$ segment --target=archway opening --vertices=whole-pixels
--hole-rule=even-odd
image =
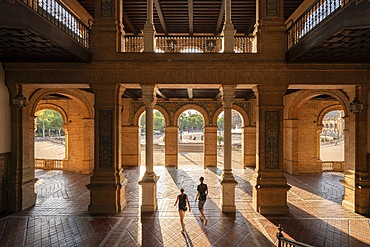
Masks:
[[[192,165],[203,166],[204,162],[204,128],[203,130],[204,122],[204,118],[200,112],[194,109],[190,109],[185,111],[179,116],[178,123],[179,128],[178,147],[179,156],[178,157],[178,165]]]
[[[323,171],[342,171],[344,163],[344,148],[345,144],[344,135],[344,110],[335,110],[329,112],[323,117],[322,124],[322,130],[320,134],[320,159],[323,163]]]
[[[66,156],[66,137],[65,132],[63,128],[63,120],[62,116],[58,111],[47,109],[36,112],[35,125],[34,139],[35,149],[35,168],[48,169],[63,169],[63,161]]]
[[[166,127],[165,119],[162,113],[157,110],[153,110],[153,126],[154,130],[153,143],[153,159],[154,165],[159,166],[164,166],[165,162],[165,125]],[[145,110],[141,115],[139,119],[140,127],[140,145],[141,161],[141,165],[145,165],[146,133],[145,129],[146,127],[146,123]]]
[[[231,132],[232,136],[232,167],[234,168],[243,169],[243,146],[244,148],[243,142],[244,138],[243,133],[243,125],[244,127],[243,119],[240,113],[236,110],[232,110],[232,122],[231,126],[232,126]],[[217,119],[217,138],[218,166],[223,166],[224,165],[223,161],[224,153],[223,154],[224,148],[224,112],[222,111],[219,115]]]

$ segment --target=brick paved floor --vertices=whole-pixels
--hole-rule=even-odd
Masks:
[[[330,173],[296,176],[287,175],[288,181],[292,187],[288,194],[289,216],[264,217],[252,210],[252,188],[250,184],[253,173],[252,169],[234,169],[234,174],[238,184],[236,188],[236,203],[237,211],[235,215],[223,215],[220,210],[220,185],[217,177],[223,172],[220,168],[203,169],[199,166],[182,165],[178,170],[157,165],[154,170],[160,177],[158,184],[158,210],[152,215],[140,215],[139,208],[141,191],[138,182],[144,171],[143,167],[126,168],[125,173],[129,181],[127,188],[128,204],[122,213],[109,217],[93,217],[88,214],[89,192],[85,187],[91,176],[59,171],[36,171],[36,177],[40,180],[36,183],[37,203],[35,207],[0,219],[0,246],[198,246],[271,246],[276,245],[277,224],[283,224],[286,237],[317,246],[370,246],[370,223],[368,218],[344,210],[340,204],[340,200],[343,190],[339,183],[343,176],[339,173]],[[205,227],[199,217],[199,212],[194,201],[196,186],[199,176],[204,176],[209,187],[209,199],[205,206],[208,223]],[[181,234],[178,213],[173,204],[180,187],[184,187],[191,202],[192,211],[187,213],[185,218],[186,234]]]

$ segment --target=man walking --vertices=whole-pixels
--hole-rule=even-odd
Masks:
[[[206,198],[208,194],[208,189],[207,184],[204,183],[204,177],[200,177],[199,182],[200,180],[200,184],[197,187],[197,194],[195,198],[195,201],[199,198],[198,206],[200,214],[200,219],[204,221],[204,225],[207,225],[207,220],[204,214],[204,205],[206,201]]]

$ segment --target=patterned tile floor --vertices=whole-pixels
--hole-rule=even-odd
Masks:
[[[343,190],[339,182],[344,176],[339,173],[330,173],[296,176],[287,175],[288,182],[292,187],[288,194],[289,215],[285,216],[264,217],[252,210],[252,188],[250,184],[253,173],[252,169],[234,169],[234,174],[238,184],[236,188],[236,203],[237,211],[235,215],[223,215],[220,210],[220,186],[218,178],[222,171],[218,168],[204,169],[194,166],[183,166],[178,169],[156,166],[155,171],[160,177],[158,184],[158,210],[150,215],[140,215],[139,208],[141,191],[138,182],[144,171],[142,167],[126,168],[125,173],[129,181],[127,188],[128,204],[122,213],[109,217],[93,217],[88,214],[89,192],[85,187],[91,176],[59,171],[36,171],[36,176],[39,180],[36,184],[37,204],[32,208],[0,219],[0,246],[172,246],[273,246],[277,244],[276,240],[277,224],[283,224],[285,237],[316,246],[370,246],[370,219],[344,210],[340,204],[340,200]],[[209,222],[205,227],[199,217],[199,212],[194,201],[199,176],[204,176],[209,188],[209,199],[206,203],[205,210]],[[173,204],[180,187],[184,187],[191,202],[192,210],[185,215],[186,233],[182,235],[177,211]]]

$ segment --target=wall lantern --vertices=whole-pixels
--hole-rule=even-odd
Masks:
[[[350,111],[353,113],[360,113],[363,109],[363,104],[356,96],[350,104]]]
[[[13,106],[15,106],[19,108],[23,108],[27,106],[26,105],[27,101],[25,96],[23,95],[21,90],[20,89],[15,97],[13,97],[12,102]]]

